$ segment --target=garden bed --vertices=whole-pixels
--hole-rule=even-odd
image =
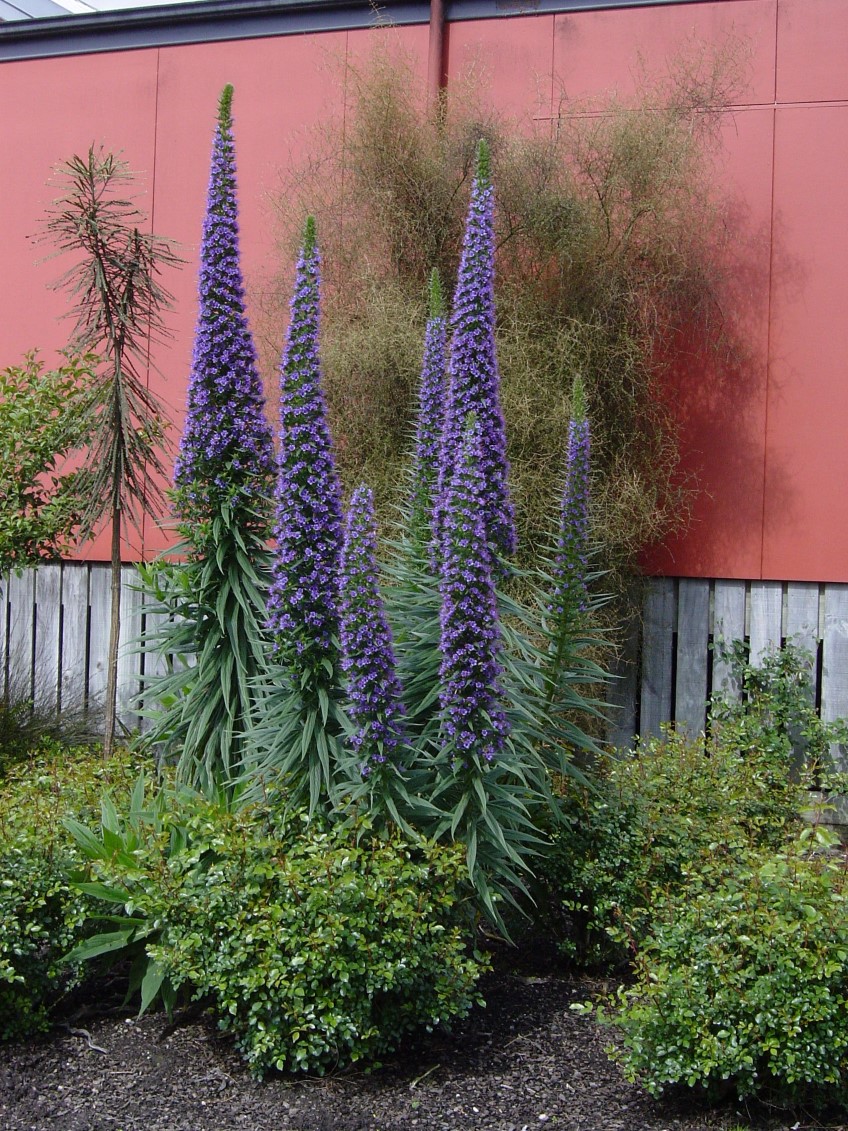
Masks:
[[[435,1034],[411,1046],[372,1073],[356,1070],[319,1079],[270,1078],[261,1084],[250,1077],[228,1041],[218,1035],[211,1020],[198,1016],[170,1029],[161,1014],[137,1018],[120,1011],[97,1018],[79,1010],[42,1042],[6,1047],[0,1067],[0,1125],[6,1131],[282,1131],[392,1131],[396,1128],[448,1131],[469,1128],[504,1131],[549,1127],[587,1131],[698,1131],[753,1125],[777,1130],[825,1126],[799,1116],[768,1118],[727,1108],[709,1111],[685,1102],[656,1102],[625,1080],[603,1052],[610,1037],[591,1017],[570,1010],[570,1004],[585,1001],[595,988],[590,983],[508,969],[489,976],[484,987],[488,1008],[478,1009],[451,1035]]]

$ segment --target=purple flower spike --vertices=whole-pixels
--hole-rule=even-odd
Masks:
[[[433,527],[435,498],[438,485],[442,435],[444,425],[446,352],[446,321],[438,272],[434,269],[431,276],[430,293],[430,314],[425,331],[424,352],[419,388],[419,400],[413,468],[412,515],[412,526],[415,531],[428,532]]]
[[[550,610],[562,622],[572,614],[584,611],[588,602],[586,576],[588,565],[589,520],[590,427],[586,412],[582,381],[579,376],[575,379],[572,403],[572,415],[569,425],[565,483],[561,503],[559,532],[554,564],[554,586]]]
[[[394,761],[394,755],[405,745],[404,710],[401,686],[396,674],[392,637],[379,592],[376,559],[377,543],[372,494],[369,488],[363,485],[356,490],[351,500],[341,561],[340,614],[341,662],[346,676],[351,707],[350,715],[357,728],[350,742],[359,759],[363,776],[367,776],[381,764]]]
[[[454,473],[445,498],[442,565],[440,588],[442,598],[440,648],[442,659],[440,671],[441,688],[440,701],[443,734],[453,743],[455,761],[463,762],[475,755],[490,762],[502,749],[510,728],[500,704],[502,696],[498,680],[501,669],[497,656],[501,645],[498,613],[492,573],[491,552],[487,544],[483,520],[486,485],[482,468],[484,450],[481,427],[473,415],[468,421],[456,459]]]
[[[481,434],[481,470],[486,487],[482,499],[486,541],[502,554],[511,555],[516,549],[514,512],[509,495],[505,428],[499,394],[500,380],[495,346],[494,257],[494,191],[489,174],[489,152],[485,141],[479,143],[476,175],[473,183],[451,319],[452,338],[450,351],[447,406],[440,464],[437,528],[441,536],[444,517],[444,494],[451,480],[468,413],[474,413],[479,422]]]
[[[245,311],[243,279],[240,271],[235,158],[231,116],[232,86],[226,86],[220,98],[218,122],[214,138],[207,203],[200,250],[199,311],[189,385],[187,414],[174,473],[176,511],[189,540],[197,545],[197,535],[224,506],[262,514],[263,500],[269,498],[274,474],[273,436],[264,412],[264,396],[253,343]]]
[[[336,653],[338,569],[342,530],[340,488],[335,468],[321,380],[318,343],[320,286],[320,257],[315,241],[314,220],[307,221],[304,245],[298,260],[288,328],[280,372],[280,443],[276,499],[276,549],[268,606],[268,620],[277,656],[300,681],[308,671],[324,685]]]

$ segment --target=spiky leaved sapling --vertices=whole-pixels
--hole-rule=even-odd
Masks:
[[[160,482],[165,476],[163,453],[167,414],[161,400],[151,391],[147,379],[151,342],[166,335],[162,312],[172,304],[172,297],[158,279],[163,268],[183,263],[168,241],[145,231],[146,217],[123,191],[133,179],[127,165],[112,153],[91,147],[85,157],[75,155],[58,169],[63,191],[46,217],[47,234],[59,253],[71,254],[75,260],[54,285],[70,293],[75,324],[72,348],[79,353],[99,355],[102,359],[86,388],[83,427],[88,449],[83,476],[76,481],[83,487],[76,516],[78,537],[91,538],[105,517],[111,524],[111,602],[104,726],[104,756],[111,755],[117,724],[117,686],[122,578],[122,536],[129,524],[140,531],[145,515],[157,515],[162,501]]]

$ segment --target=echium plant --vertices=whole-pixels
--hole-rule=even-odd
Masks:
[[[480,499],[486,539],[501,555],[511,555],[516,549],[515,519],[509,492],[505,425],[500,403],[500,381],[495,342],[494,265],[494,191],[490,174],[490,158],[488,144],[482,138],[478,146],[476,172],[472,187],[450,323],[452,333],[448,369],[448,391],[440,463],[437,526],[441,533],[445,519],[445,498],[454,470],[468,413],[474,413],[478,420],[481,436],[480,456],[482,477],[487,489]]]
[[[316,241],[314,219],[309,216],[297,268],[289,324],[280,371],[280,444],[276,492],[276,552],[268,604],[269,624],[273,634],[274,651],[299,686],[303,678],[320,679],[325,661],[336,662],[338,566],[342,537],[341,492],[335,468],[321,380],[319,342],[320,257]]]
[[[431,275],[429,316],[425,332],[422,368],[420,377],[414,454],[413,459],[410,525],[412,536],[431,542],[434,519],[434,510],[438,483],[445,404],[446,380],[446,345],[447,327],[440,281],[438,272],[434,269]]]
[[[275,465],[272,434],[264,413],[263,390],[245,310],[243,281],[240,268],[231,85],[222,91],[213,145],[207,208],[202,231],[198,320],[189,386],[187,415],[175,472],[173,499],[187,564],[148,572],[148,583],[172,619],[145,643],[148,650],[193,657],[195,664],[149,682],[146,696],[169,704],[155,719],[148,740],[162,743],[179,755],[178,772],[182,779],[209,792],[231,783],[244,769],[259,696],[266,671],[265,597],[269,560],[266,541],[270,533],[270,499]]]
[[[320,260],[313,217],[308,218],[297,266],[287,334],[280,369],[280,442],[277,473],[275,534],[277,543],[267,609],[273,656],[281,669],[281,683],[268,706],[257,738],[265,750],[261,773],[286,773],[295,792],[308,787],[313,809],[323,792],[332,793],[332,779],[337,767],[339,738],[343,725],[339,712],[340,680],[338,657],[338,575],[342,536],[341,491],[335,465],[322,386],[319,348]]]
[[[582,379],[578,374],[573,383],[572,406],[568,432],[565,480],[561,501],[559,529],[554,560],[554,584],[551,602],[551,610],[558,624],[564,625],[586,609],[588,602],[587,576],[588,570],[589,532],[590,424],[586,413],[585,396]]]
[[[462,841],[466,845],[467,865],[481,905],[493,923],[507,931],[495,902],[500,898],[514,902],[516,893],[526,890],[522,878],[529,871],[528,858],[538,843],[530,811],[545,801],[548,790],[546,773],[533,748],[534,737],[524,734],[525,690],[512,675],[506,684],[502,638],[494,580],[495,552],[487,542],[483,514],[486,485],[483,473],[483,433],[474,414],[468,418],[445,499],[440,590],[442,595],[439,739],[435,765],[437,780],[430,799],[442,812],[434,834]],[[512,734],[511,718],[520,725],[517,737]]]
[[[245,308],[244,287],[240,264],[235,155],[232,127],[232,85],[222,90],[213,147],[207,205],[200,250],[199,311],[188,392],[188,409],[174,474],[174,504],[185,538],[201,552],[207,539],[214,541],[213,520],[225,510],[239,513],[240,521],[259,529],[264,539],[269,524],[264,500],[270,498],[274,473],[273,437],[264,412],[264,394]]]
[[[403,820],[397,808],[397,800],[406,801],[406,793],[401,780],[409,766],[410,757],[401,684],[397,675],[392,634],[380,595],[377,564],[377,537],[371,489],[362,484],[351,497],[340,566],[340,600],[339,604],[341,661],[346,680],[350,719],[354,728],[348,742],[354,752],[359,773],[367,788],[353,793],[369,792],[373,808],[384,807],[399,824]]]
[[[442,733],[456,768],[475,760],[479,763],[491,762],[501,750],[509,727],[500,702],[502,694],[498,681],[501,669],[498,659],[501,643],[498,610],[494,586],[491,554],[487,546],[484,513],[487,483],[483,472],[483,435],[479,421],[472,414],[467,421],[444,503],[444,520],[440,590],[442,594],[440,696]]]

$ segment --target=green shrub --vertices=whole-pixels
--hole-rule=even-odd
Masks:
[[[710,738],[690,740],[674,732],[641,744],[635,752],[607,757],[599,763],[592,788],[581,789],[568,780],[562,802],[566,825],[553,833],[553,846],[542,868],[542,904],[561,937],[561,948],[574,959],[592,965],[622,961],[635,952],[650,930],[658,901],[686,898],[716,853],[733,854],[753,846],[779,849],[800,827],[800,812],[809,804],[805,787],[831,778],[826,765],[829,743],[845,739],[845,724],[823,724],[814,711],[807,659],[795,648],[767,654],[759,668],[750,667],[742,650],[735,650],[732,667],[741,697],[715,699],[710,712]],[[802,766],[797,754],[799,742],[807,760]]]
[[[102,792],[108,789],[120,798],[127,793],[135,771],[128,753],[120,750],[107,765],[99,752],[88,749],[63,749],[55,743],[45,743],[41,750],[11,768],[0,784],[0,1039],[23,1037],[46,1027],[51,1008],[78,979],[78,971],[64,962],[64,955],[89,931],[87,899],[69,883],[68,870],[79,867],[82,859],[61,822],[70,814],[89,821],[99,810]]]
[[[405,1033],[421,1026],[429,1028],[464,1015],[479,998],[474,985],[486,962],[467,951],[470,924],[463,850],[423,842],[413,845],[396,833],[380,839],[363,822],[338,825],[269,803],[233,812],[182,792],[180,802],[164,807],[158,829],[152,826],[125,852],[127,832],[113,835],[114,853],[102,852],[94,871],[114,902],[123,891],[126,911],[139,926],[128,942],[141,937],[155,966],[149,984],[165,979],[174,989],[186,988],[195,999],[211,998],[222,1029],[232,1032],[252,1071],[260,1076],[270,1068],[319,1072],[365,1058],[371,1060],[394,1048]]]
[[[708,745],[671,732],[661,739],[647,741],[634,753],[603,759],[591,789],[580,789],[569,783],[562,805],[569,824],[554,833],[554,844],[543,869],[550,915],[558,911],[562,950],[588,966],[625,960],[649,932],[657,899],[674,897],[695,884],[700,869],[719,849],[731,852],[750,843],[780,844],[789,828],[798,823],[802,799],[798,785],[790,780],[786,756],[773,750],[751,749],[742,756],[736,747],[719,740]]]
[[[625,1039],[619,1055],[628,1075],[658,1096],[668,1084],[699,1085],[714,1095],[732,1087],[741,1099],[755,1094],[773,1103],[823,1103],[848,1101],[848,896],[844,855],[813,854],[799,842],[780,853],[748,851],[733,860],[721,853],[700,885],[656,908],[652,936],[638,956],[636,984],[619,992],[620,1011],[615,1021]]]

